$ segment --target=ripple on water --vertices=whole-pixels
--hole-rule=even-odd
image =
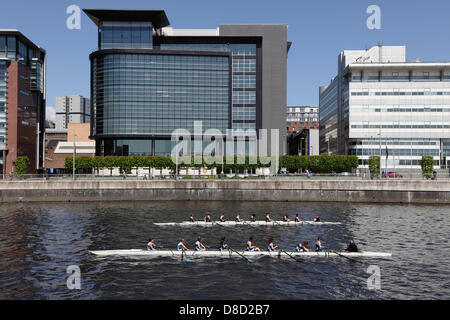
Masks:
[[[449,225],[449,206],[345,204],[341,203],[217,202],[188,202],[141,202],[4,204],[0,209],[0,299],[219,299],[448,299],[450,292],[448,267],[450,248],[448,241]],[[190,248],[198,234],[209,247],[217,247],[220,236],[225,236],[232,248],[243,248],[248,237],[254,235],[256,245],[264,249],[270,236],[281,248],[292,249],[298,241],[308,240],[311,248],[319,234],[324,240],[325,246],[335,249],[343,248],[352,237],[362,250],[393,252],[393,259],[365,259],[363,264],[339,257],[327,258],[276,259],[264,256],[250,263],[241,258],[194,258],[190,264],[178,258],[118,257],[98,258],[89,254],[89,250],[142,248],[150,235],[159,244],[173,248],[181,237],[187,238]],[[278,227],[255,227],[241,226],[233,228],[217,227],[157,227],[152,222],[184,221],[193,212],[199,219],[205,211],[216,217],[223,212],[230,220],[238,211],[244,219],[255,213],[261,221],[267,211],[278,217],[285,213],[294,216],[297,212],[306,221],[318,213],[323,220],[343,222],[341,225],[326,226]],[[66,268],[70,265],[79,265],[82,273],[82,290],[68,290],[66,286],[67,275]],[[381,270],[381,290],[368,290],[367,285],[368,265],[378,265]]]

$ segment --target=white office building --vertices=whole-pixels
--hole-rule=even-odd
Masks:
[[[56,97],[56,102],[55,107],[56,111],[55,124],[55,130],[67,130],[68,123],[90,123],[90,112],[91,114],[90,100],[79,95],[72,95],[70,96],[62,96]]]
[[[406,62],[406,48],[402,46],[378,46],[365,50],[343,51],[338,58],[338,74],[329,85],[319,89],[320,109],[320,154],[350,154],[359,156],[361,167],[367,167],[369,157],[381,155],[381,167],[390,169],[403,168],[419,168],[422,155],[433,156],[437,167],[446,168],[450,163],[450,100],[450,62],[422,62],[418,60],[411,62]]]

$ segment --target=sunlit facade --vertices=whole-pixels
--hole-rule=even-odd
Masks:
[[[381,168],[420,168],[422,156],[433,156],[436,167],[447,167],[450,163],[449,154],[450,138],[450,62],[406,62],[405,47],[386,47],[380,46],[363,51],[345,51],[340,55],[339,74],[328,87],[322,87],[320,91],[320,143],[321,153],[351,154],[359,157],[361,166],[366,168],[370,155],[381,156]]]
[[[34,173],[43,168],[44,154],[45,104],[45,51],[33,43],[17,30],[0,30],[0,176],[6,175],[14,171],[14,161],[19,156],[27,156],[30,160],[30,172]]]
[[[194,133],[194,121],[201,121],[203,132],[210,129],[217,129],[225,135],[227,130],[251,130],[246,139],[254,139],[259,129],[271,129],[276,128],[280,130],[281,154],[285,147],[285,120],[282,106],[286,99],[286,61],[289,44],[286,40],[286,25],[222,25],[216,29],[183,30],[170,28],[164,11],[92,10],[83,10],[98,27],[98,50],[91,54],[91,99],[92,105],[91,124],[92,136],[96,141],[97,155],[170,155],[173,144],[170,140],[173,131],[182,128]],[[267,83],[267,89],[263,84],[263,78]],[[264,95],[271,98],[265,100]]]

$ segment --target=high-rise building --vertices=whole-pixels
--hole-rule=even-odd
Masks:
[[[433,156],[436,166],[447,167],[450,151],[450,62],[406,62],[406,48],[402,46],[383,46],[379,45],[366,50],[343,51],[338,57],[338,73],[329,86],[320,88],[320,145],[321,153],[345,154],[358,155],[361,166],[366,167],[370,156],[381,156],[381,168],[420,168],[422,155]]]
[[[68,96],[60,96],[56,97],[55,112],[56,110],[55,130],[62,130],[67,129],[68,124],[71,123],[77,124],[82,123],[90,123],[90,114],[91,110],[90,105],[90,100],[79,95],[72,95]]]
[[[19,156],[27,156],[30,160],[30,172],[35,172],[43,168],[44,151],[43,144],[45,125],[45,51],[33,43],[17,30],[0,30],[0,169],[3,176],[14,171],[14,161]]]
[[[288,155],[319,155],[319,108],[314,106],[288,106],[286,111],[287,129]]]
[[[217,129],[225,135],[227,129],[242,130],[279,129],[280,154],[286,152],[285,112],[286,100],[286,75],[287,55],[290,45],[286,40],[287,25],[221,25],[216,29],[185,30],[168,28],[169,22],[164,11],[120,10],[92,10],[83,10],[98,27],[98,50],[90,54],[91,66],[92,137],[96,140],[97,155],[170,155],[173,144],[170,140],[173,130],[182,128],[194,134],[194,121],[202,121],[202,133],[210,129]]]
[[[287,128],[288,132],[293,133],[300,131],[303,129],[319,129],[319,108],[315,106],[288,106],[286,111]]]

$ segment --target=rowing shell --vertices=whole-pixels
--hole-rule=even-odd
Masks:
[[[257,257],[262,256],[281,257],[285,258],[290,256],[299,257],[332,257],[343,256],[351,258],[353,257],[384,258],[392,257],[392,253],[374,252],[355,252],[347,253],[343,252],[338,254],[333,252],[299,252],[295,251],[286,253],[277,251],[272,252],[266,251],[252,252],[248,251],[244,251],[237,253],[234,251],[221,251],[217,250],[205,251],[189,251],[165,250],[153,250],[151,251],[139,249],[130,249],[128,250],[111,250],[89,251],[93,254],[99,256],[140,256],[163,257],[179,257],[183,254],[187,257],[191,258],[200,257],[238,257],[242,255],[246,257]]]
[[[182,227],[195,226],[215,226],[213,225],[228,226],[244,225],[253,226],[299,226],[304,224],[315,225],[335,225],[342,224],[339,222],[322,222],[306,221],[298,222],[290,221],[292,222],[276,221],[269,222],[261,221],[257,221],[253,222],[247,221],[238,222],[234,221],[227,221],[223,222],[217,221],[210,222],[198,221],[193,222],[182,222],[154,223],[155,225],[162,226],[178,226]]]

